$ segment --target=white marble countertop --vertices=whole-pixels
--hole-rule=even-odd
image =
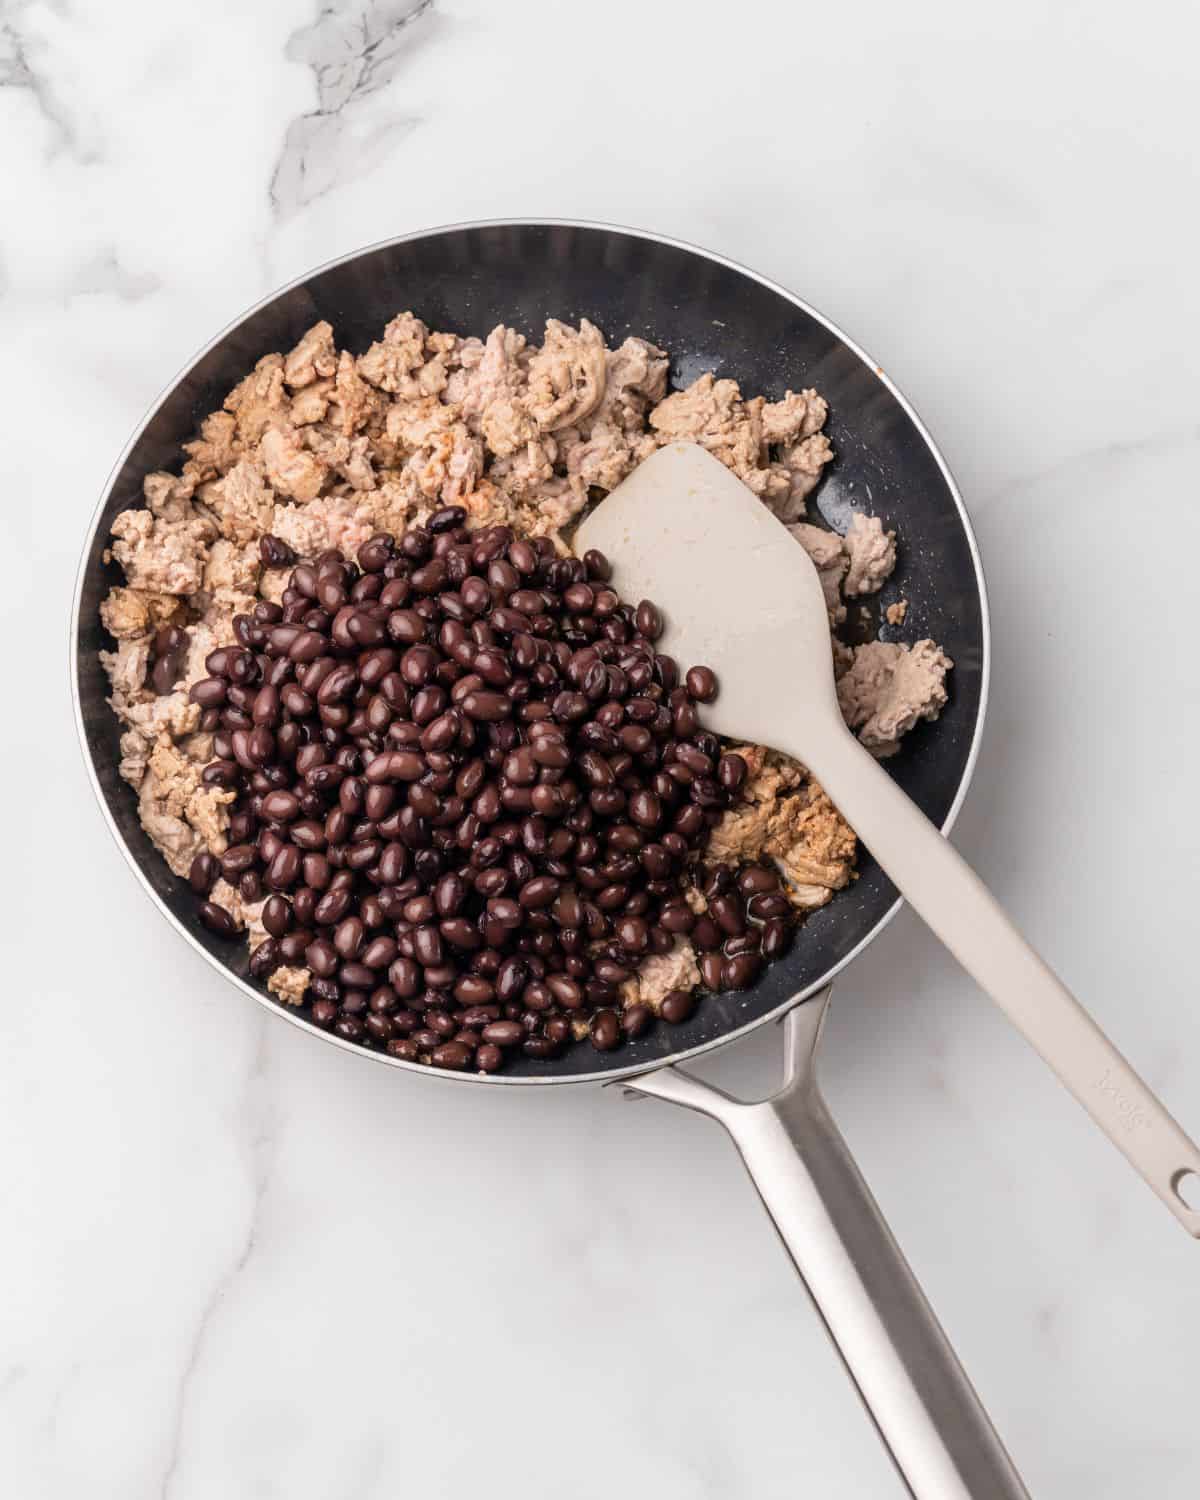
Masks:
[[[1195,972],[1200,711],[1196,680],[1198,201],[1196,16],[1177,6],[1005,4],[685,5],[611,0],[584,13],[550,0],[283,0],[195,7],[10,0],[0,6],[0,308],[6,436],[0,452],[9,641],[45,670],[21,674],[23,718],[5,723],[6,780],[30,856],[5,870],[6,982],[0,1059],[4,1227],[0,1240],[0,1465],[12,1500],[377,1500],[388,1497],[885,1497],[901,1492],[728,1146],[708,1122],[607,1091],[491,1092],[413,1081],[309,1040],[239,998],[153,915],[105,831],[80,768],[63,667],[65,609],[84,528],[110,464],[150,401],[203,341],[256,297],[332,255],[419,226],[486,216],[576,216],[648,226],[739,258],[801,292],[882,360],[944,446],[976,522],[992,589],[996,663],[988,739],[955,840],[1192,1132],[1200,1131],[1200,1019]],[[1200,1247],[1186,1237],[920,926],[905,914],[840,983],[824,1064],[829,1101],[1034,1495],[1070,1500],[1193,1500],[1200,1491]],[[713,1067],[733,1088],[768,1074],[775,1039],[761,1035]]]

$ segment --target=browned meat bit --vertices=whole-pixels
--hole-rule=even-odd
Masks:
[[[837,681],[839,702],[847,724],[858,731],[861,741],[882,759],[895,753],[901,739],[917,722],[936,718],[947,701],[945,678],[953,663],[933,641],[926,639],[911,645],[874,641],[854,648],[851,666]]]
[[[237,436],[244,445],[256,444],[270,425],[286,417],[288,398],[284,380],[282,355],[272,353],[260,360],[253,371],[238,384],[225,400],[224,409],[234,416]]]
[[[909,607],[908,599],[902,599],[888,605],[885,611],[885,618],[888,624],[895,626],[902,625],[906,619]]]
[[[171,521],[157,517],[150,510],[127,510],[114,519],[112,555],[124,570],[128,584],[134,589],[149,594],[187,595],[198,591],[202,584],[206,546],[216,537],[216,529],[211,522],[194,514],[185,520]]]
[[[770,445],[790,445],[812,436],[823,428],[828,412],[827,403],[811,388],[796,394],[788,389],[782,401],[765,404],[762,410],[763,434],[765,442]]]
[[[201,485],[197,493],[198,502],[205,512],[213,518],[222,537],[238,545],[257,544],[258,538],[269,530],[275,501],[275,496],[257,459],[246,458],[238,461],[220,477]],[[260,453],[266,449],[268,439],[275,435],[272,428],[264,436]]]
[[[184,452],[189,455],[183,472],[197,483],[219,476],[233,466],[241,452],[241,444],[238,438],[236,418],[227,411],[213,412],[202,420],[199,438],[183,445]]]
[[[576,425],[590,416],[600,403],[605,388],[606,364],[604,340],[598,329],[584,318],[578,330],[551,318],[546,325],[544,343],[529,362],[527,407],[539,430],[552,432],[560,428]]]
[[[374,343],[357,361],[357,369],[362,378],[379,389],[392,394],[407,393],[410,380],[425,365],[428,331],[425,324],[410,312],[403,312],[386,326],[382,341]]]
[[[774,859],[789,879],[788,894],[793,903],[805,910],[823,905],[851,879],[857,840],[820,787],[798,763],[753,745],[738,749],[751,771],[739,804],[727,811],[713,831],[706,854],[710,860],[731,863]]]
[[[849,598],[876,592],[891,574],[896,562],[895,531],[884,531],[880,519],[855,512],[844,540],[849,566],[843,585],[843,592]]]
[[[322,320],[308,330],[296,346],[286,357],[283,368],[283,377],[288,386],[295,390],[306,387],[321,379],[327,379],[335,374],[338,359],[331,324]]]

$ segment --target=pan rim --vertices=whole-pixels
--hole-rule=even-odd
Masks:
[[[904,903],[900,895],[851,949],[826,972],[773,1009],[725,1033],[677,1053],[605,1071],[538,1076],[452,1072],[371,1051],[314,1026],[302,1014],[277,1004],[228,969],[163,902],[119,830],[102,789],[87,737],[79,682],[79,639],[82,598],[92,545],[115,480],[155,414],[189,372],[235,330],[277,299],[341,265],[395,246],[441,235],[490,229],[565,228],[628,236],[680,250],[748,278],[781,297],[823,326],[876,375],[911,421],[942,474],[955,505],[971,557],[980,607],[981,659],[979,702],[966,760],[953,800],[940,829],[947,836],[961,811],[977,766],[989,698],[992,657],[989,600],[981,553],[963,497],[947,461],[915,408],[874,358],[834,322],[790,289],[732,258],[675,237],[630,226],[594,220],[547,217],[480,219],[437,225],[376,241],[325,261],[271,291],[227,323],[188,360],[152,401],[109,471],[89,522],[76,572],[70,620],[69,658],[72,702],[77,735],[88,779],[104,822],[133,875],[162,918],[225,980],[269,1012],[305,1033],[356,1056],[439,1081],[516,1088],[535,1085],[614,1084],[666,1067],[694,1060],[782,1018],[791,1008],[823,990],[887,928]]]

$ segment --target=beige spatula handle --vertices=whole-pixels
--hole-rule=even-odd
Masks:
[[[1098,1027],[1093,1019],[1025,940],[976,874],[852,735],[841,727],[840,720],[817,733],[807,726],[803,748],[797,751],[911,906],[1007,1016],[1189,1232],[1200,1239],[1200,1206],[1190,1208],[1182,1193],[1191,1190],[1191,1201],[1200,1205],[1200,1151]]]

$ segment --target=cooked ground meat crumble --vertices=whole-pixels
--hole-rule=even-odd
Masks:
[[[668,353],[639,337],[609,349],[596,326],[548,321],[540,347],[502,324],[484,340],[431,331],[412,312],[403,312],[360,357],[337,348],[330,323],[316,323],[290,353],[265,355],[186,445],[180,474],[153,473],[144,480],[145,508],[126,510],[113,522],[110,555],[125,573],[100,608],[115,649],[100,654],[112,686],[111,706],[122,724],[120,774],[137,791],[141,823],[175,875],[186,876],[197,853],[224,853],[233,793],[200,781],[213,747],[188,690],[206,675],[207,655],[233,640],[232,619],[262,599],[279,602],[290,568],[263,566],[259,541],[273,535],[307,559],[333,547],[350,556],[372,536],[420,525],[442,506],[463,506],[471,527],[507,525],[524,537],[548,537],[565,553],[570,529],[591,497],[611,489],[660,444],[695,440],[720,458],[778,516],[818,566],[834,631],[846,618],[846,601],[878,591],[896,566],[896,538],[877,518],[855,513],[845,537],[805,521],[806,501],[831,457],[824,399],[809,389],[773,402],[743,396],[736,381],[707,375],[668,395]],[[705,856],[714,861],[774,860],[787,876],[790,899],[803,912],[822,906],[853,878],[856,837],[803,766],[756,746],[739,746],[750,770],[742,801],[714,827]],[[913,724],[941,712],[950,662],[935,642],[845,644],[833,635],[839,699],[847,722],[876,755],[890,755]],[[658,1009],[664,997],[700,983],[697,955],[684,937],[670,953],[649,957],[624,988],[624,1002]],[[210,895],[255,942],[263,939],[262,902],[248,904],[222,879]],[[306,968],[284,966],[271,973],[267,986],[283,1003],[301,1004],[311,979]],[[171,631],[167,672],[154,670]],[[904,606],[892,605],[886,619],[901,624]],[[697,889],[688,899],[702,912],[705,900]]]

